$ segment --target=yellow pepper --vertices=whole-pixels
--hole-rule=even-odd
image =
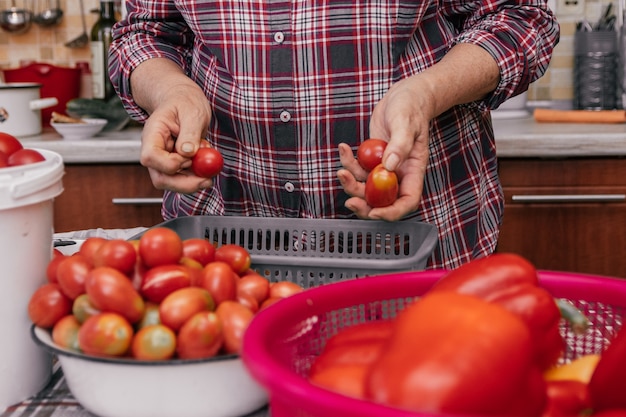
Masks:
[[[555,366],[550,368],[544,372],[544,379],[548,381],[563,380],[575,380],[588,383],[601,356],[597,354],[588,354],[577,358],[567,363]]]

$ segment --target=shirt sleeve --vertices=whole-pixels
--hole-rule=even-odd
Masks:
[[[443,11],[451,21],[459,24],[459,33],[453,43],[471,43],[481,46],[492,55],[498,64],[501,78],[498,86],[493,92],[478,104],[483,109],[495,109],[506,100],[527,90],[530,84],[542,76],[546,71],[552,55],[553,49],[559,41],[560,28],[555,16],[544,1],[511,1],[507,2],[487,1],[449,1],[444,3]]]
[[[122,101],[131,118],[138,121],[145,121],[149,115],[136,104],[133,98],[130,83],[130,75],[137,66],[148,59],[157,58],[167,58],[178,64],[188,74],[193,40],[193,34],[185,22],[172,1],[156,0],[128,0],[126,4],[127,17],[115,25],[113,29],[113,39],[109,52],[108,70],[114,87]]]

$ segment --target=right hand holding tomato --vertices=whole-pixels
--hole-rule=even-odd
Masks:
[[[248,324],[257,312],[280,299],[303,290],[299,285],[286,281],[270,283],[268,279],[251,269],[251,257],[246,248],[233,244],[225,244],[218,247],[206,240],[194,238],[183,240],[172,229],[158,227],[147,230],[138,241],[130,242],[119,239],[87,238],[77,253],[69,256],[57,251],[44,272],[49,280],[31,296],[28,307],[29,316],[34,325],[51,330],[54,342],[63,347],[98,356],[130,356],[140,360],[165,360],[171,358],[197,358],[223,354],[239,353],[243,336]]]

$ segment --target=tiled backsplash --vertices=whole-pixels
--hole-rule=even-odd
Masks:
[[[90,60],[90,51],[88,46],[76,49],[67,48],[64,43],[82,34],[82,26],[80,12],[80,0],[59,0],[65,15],[59,25],[51,28],[43,28],[33,24],[30,30],[23,34],[13,35],[0,30],[0,67],[18,67],[20,62],[31,61],[47,62],[58,65],[73,66],[78,62]],[[607,0],[586,0],[585,16],[566,15],[562,17],[556,9],[561,27],[561,39],[554,52],[553,58],[547,73],[530,87],[528,96],[529,100],[555,100],[564,101],[573,99],[573,40],[576,23],[586,16],[590,21],[595,21],[605,5],[611,2]],[[98,0],[84,0],[87,29],[88,33],[98,16],[94,12],[99,6]],[[15,1],[17,6],[35,7],[37,3],[44,4],[48,2],[55,3],[57,0],[0,0],[0,7],[5,8],[10,7],[11,1]]]

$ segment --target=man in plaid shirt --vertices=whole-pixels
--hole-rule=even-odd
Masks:
[[[140,162],[148,168],[155,187],[164,189],[163,218],[203,214],[323,218],[415,219],[437,225],[441,241],[428,266],[450,268],[494,251],[503,210],[503,196],[498,177],[495,145],[489,110],[523,91],[545,72],[559,37],[559,25],[544,1],[285,0],[127,0],[127,17],[115,27],[108,68],[115,87],[132,117],[144,123]],[[389,141],[382,161],[387,169],[396,171],[400,179],[400,197],[391,207],[371,208],[364,201],[364,177],[353,155],[359,144],[371,136]],[[204,137],[223,154],[226,166],[214,180],[199,178],[190,173],[191,159]]]

